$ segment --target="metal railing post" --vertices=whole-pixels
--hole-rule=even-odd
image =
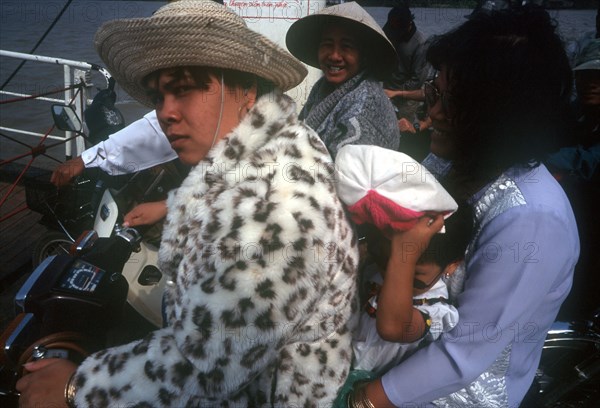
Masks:
[[[72,83],[71,76],[71,68],[67,65],[63,65],[64,73],[64,84],[65,88],[70,87]],[[73,146],[71,141],[65,143],[65,156],[66,160],[72,159],[72,148]],[[69,105],[71,101],[73,93],[71,89],[66,89],[64,99],[65,99],[64,104]],[[69,131],[65,131],[65,138],[68,139],[73,136],[73,132]]]
[[[76,113],[80,119],[82,124],[84,123],[84,111],[87,107],[86,102],[88,99],[89,88],[86,82],[86,71],[79,69],[75,69],[73,75],[75,82],[82,85],[79,91],[80,92],[79,96],[75,101],[75,109]],[[80,156],[85,149],[85,140],[80,134],[75,140],[75,148],[76,150],[75,155],[76,157]]]
[[[73,105],[77,114],[83,123],[84,119],[83,113],[89,98],[91,85],[86,79],[88,74],[92,71],[97,71],[103,75],[108,86],[110,75],[106,69],[95,64],[52,57],[22,53],[5,50],[0,50],[0,56],[44,63],[63,65],[63,76],[65,88],[69,87],[74,84],[82,83],[80,98],[72,101],[74,93],[72,89],[67,89],[64,93],[63,99],[48,98],[41,96],[35,98],[35,100]],[[68,139],[74,136],[74,132],[67,131],[64,135],[49,135],[41,133],[6,127],[0,124],[0,130],[6,130],[14,133],[47,138],[57,140],[63,140]],[[79,136],[73,140],[65,143],[65,157],[68,159],[74,156],[79,156],[85,149],[85,141],[83,137]],[[30,95],[1,90],[0,95],[10,95],[20,97],[30,97]]]

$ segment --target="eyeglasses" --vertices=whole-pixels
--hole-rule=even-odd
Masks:
[[[435,277],[428,283],[426,283],[422,281],[415,278],[413,281],[413,288],[422,290],[430,288],[433,284],[437,282],[437,280],[441,275],[443,273],[443,269],[441,269],[439,273],[435,275]]]
[[[430,80],[426,81],[425,80],[423,89],[426,103],[429,108],[433,107],[437,103],[439,99],[441,99],[442,107],[447,118],[451,120],[455,113],[453,98],[450,92],[446,91],[440,92],[434,83],[435,78]]]

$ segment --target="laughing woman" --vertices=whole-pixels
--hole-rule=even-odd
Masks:
[[[325,8],[318,13],[302,18],[291,25],[286,36],[286,44],[291,53],[306,64],[322,70],[324,76],[316,82],[299,117],[317,132],[334,158],[341,147],[347,144],[369,144],[395,150],[399,147],[400,135],[393,106],[384,92],[380,82],[390,75],[396,65],[396,53],[393,46],[373,18],[355,2],[351,2]]]
[[[356,239],[337,196],[329,170],[333,161],[316,133],[297,119],[295,103],[281,92],[298,85],[307,73],[303,65],[269,40],[247,28],[243,20],[227,8],[210,0],[182,0],[165,5],[150,18],[117,20],[105,23],[95,36],[96,49],[118,82],[137,100],[155,108],[161,128],[182,161],[194,166],[180,188],[169,195],[167,216],[159,254],[159,265],[168,280],[165,299],[166,326],[141,340],[92,354],[77,367],[65,360],[50,359],[27,364],[29,373],[18,382],[22,406],[106,407],[111,406],[168,407],[203,406],[329,406],[348,374],[352,351],[350,342],[355,302],[355,275],[358,255]]]

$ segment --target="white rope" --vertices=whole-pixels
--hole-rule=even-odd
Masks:
[[[211,146],[211,150],[215,143],[220,130],[221,123],[223,115],[224,105],[224,83],[223,72],[221,72],[221,103],[219,116],[217,125],[213,138]]]

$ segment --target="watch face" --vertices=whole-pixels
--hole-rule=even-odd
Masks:
[[[76,291],[93,293],[96,290],[105,272],[105,271],[97,267],[77,259],[72,265],[68,272],[63,276],[59,284],[59,288]]]

